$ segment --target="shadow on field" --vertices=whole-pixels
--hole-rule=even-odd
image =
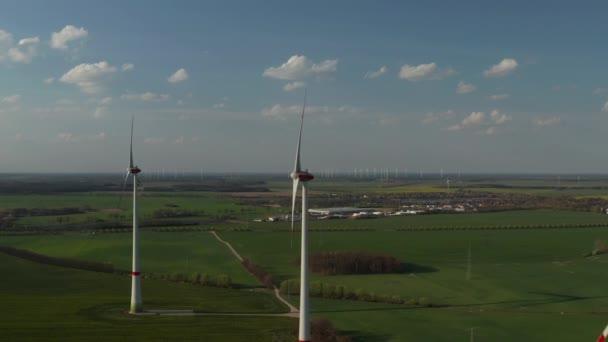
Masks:
[[[401,272],[404,273],[431,273],[436,272],[439,270],[436,268],[431,266],[419,265],[411,263],[401,263]]]

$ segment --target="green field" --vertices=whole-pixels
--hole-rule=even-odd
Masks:
[[[227,274],[232,278],[232,282],[239,286],[250,287],[258,286],[258,282],[248,273],[244,269],[224,244],[218,241],[214,236],[207,232],[169,233],[162,233],[143,230],[140,234],[140,242],[141,268],[142,272],[167,273],[179,272],[190,276],[195,272],[206,273],[210,275]],[[1,238],[0,244],[33,251],[38,253],[56,257],[67,257],[90,261],[105,262],[111,262],[116,269],[131,270],[131,251],[132,237],[129,233],[107,234],[74,233],[67,233],[62,235],[34,236],[6,236]]]
[[[0,284],[0,299],[3,309],[0,315],[0,339],[4,341],[28,341],[37,340],[72,341],[95,340],[99,341],[120,340],[164,341],[169,340],[248,341],[289,341],[288,331],[292,324],[291,319],[276,317],[240,317],[218,316],[180,317],[134,317],[124,313],[128,306],[130,286],[129,277],[82,271],[37,264],[0,254],[0,272],[4,275]],[[286,309],[271,296],[254,292],[209,288],[144,279],[142,285],[145,308],[164,309],[195,309],[201,311],[224,312],[280,312]]]

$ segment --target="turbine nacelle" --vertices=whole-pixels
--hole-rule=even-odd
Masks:
[[[314,175],[313,175],[307,171],[303,171],[298,172],[294,172],[291,174],[291,178],[295,181],[296,180],[304,182],[310,181],[314,179]]]
[[[136,166],[132,167],[127,168],[128,173],[131,174],[135,174],[135,175],[141,172],[141,169]]]

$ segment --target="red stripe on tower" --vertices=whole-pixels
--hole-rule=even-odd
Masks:
[[[597,338],[597,342],[603,342],[605,341],[605,337],[604,335],[600,335],[598,339]]]
[[[141,273],[142,272],[132,272],[132,276],[139,276]]]

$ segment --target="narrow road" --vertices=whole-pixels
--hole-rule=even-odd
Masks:
[[[297,313],[299,312],[297,308],[292,305],[280,295],[280,291],[277,287],[273,285],[276,298],[288,306],[290,310],[290,313],[286,315]],[[230,243],[220,238],[215,231],[211,231],[210,233],[215,236],[217,240],[227,245],[228,247],[240,262],[244,260],[242,256],[234,249]],[[274,315],[272,314],[266,314],[269,315]]]

